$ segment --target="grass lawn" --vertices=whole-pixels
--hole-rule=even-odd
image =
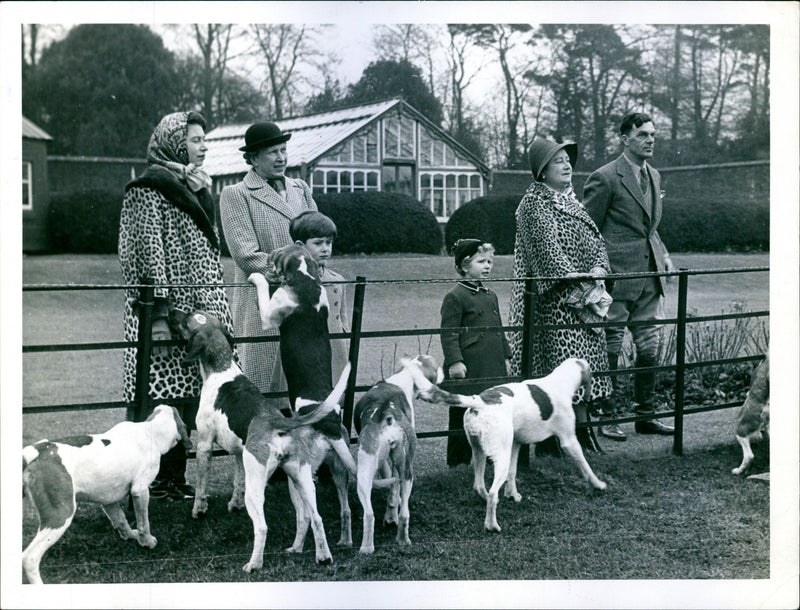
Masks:
[[[264,570],[250,576],[241,571],[252,545],[252,528],[245,512],[230,515],[224,510],[230,490],[230,457],[213,461],[210,515],[203,521],[190,519],[190,503],[151,502],[151,521],[160,545],[150,553],[116,537],[98,506],[80,506],[74,525],[43,560],[44,582],[210,582],[402,580],[717,579],[769,578],[769,486],[730,475],[741,456],[732,431],[735,412],[728,410],[688,416],[685,426],[684,457],[671,456],[671,440],[631,434],[627,443],[602,442],[604,453],[586,456],[599,477],[609,483],[609,490],[599,495],[587,491],[570,459],[532,459],[530,470],[520,472],[521,504],[501,499],[497,515],[504,532],[492,536],[481,531],[485,504],[471,489],[471,472],[465,467],[446,469],[443,438],[419,440],[411,507],[411,549],[397,549],[392,531],[376,526],[376,554],[368,559],[359,556],[361,512],[354,488],[351,492],[355,549],[336,549],[339,515],[332,487],[321,486],[319,503],[335,562],[332,567],[314,567],[310,540],[302,556],[286,556],[281,551],[292,541],[294,524],[285,484],[276,484],[267,491],[268,536]],[[114,291],[23,294],[23,344],[116,341],[122,339],[122,296]],[[62,404],[121,400],[122,353],[115,351],[24,355],[23,392],[25,405]],[[436,328],[446,283],[368,285],[365,302],[363,330]],[[730,311],[733,301],[744,301],[748,309],[769,309],[768,273],[697,277],[690,280],[690,308],[702,315]],[[120,283],[116,257],[105,256],[25,256],[23,283]],[[455,274],[450,257],[350,256],[335,259],[332,267],[348,278],[452,279]],[[24,418],[22,436],[25,444],[43,437],[103,431],[125,416],[119,409],[99,412],[43,414]],[[391,372],[393,356],[427,349],[427,338],[366,339],[361,347],[358,382],[368,384]],[[676,266],[695,269],[767,266],[768,255],[675,255]],[[419,402],[416,406],[418,432],[446,429],[446,408]],[[26,501],[23,523],[23,544],[35,534],[36,520]],[[505,321],[511,283],[494,282]],[[494,277],[511,277],[512,257],[498,256]],[[757,469],[768,469],[767,444],[756,445]],[[676,285],[666,302],[667,315],[674,314]],[[433,339],[430,353],[441,359],[438,337]],[[382,516],[383,499],[376,499],[375,513]],[[232,262],[226,261],[226,278],[233,278]]]

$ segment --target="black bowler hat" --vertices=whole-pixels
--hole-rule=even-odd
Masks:
[[[279,127],[274,123],[270,122],[259,122],[251,125],[247,130],[245,134],[245,146],[239,148],[240,151],[247,152],[251,152],[288,141],[291,137],[292,133],[283,133]]]

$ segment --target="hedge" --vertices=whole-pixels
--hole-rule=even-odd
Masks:
[[[515,237],[515,212],[522,196],[516,195],[500,195],[496,196],[488,195],[470,201],[458,208],[451,216],[445,228],[445,242],[449,251],[458,239],[467,238],[475,238],[490,242],[494,245],[496,254],[513,254]]]
[[[123,195],[121,192],[95,189],[56,194],[51,197],[47,220],[50,248],[56,253],[84,253],[109,254],[117,252],[119,225]]]
[[[355,193],[334,193],[313,195],[319,211],[330,217],[337,226],[337,236],[334,245],[334,252],[339,254],[358,253],[390,253],[399,252],[437,254],[442,252],[442,234],[435,216],[429,209],[409,195],[377,192],[359,192]]]
[[[757,199],[746,197],[721,197],[719,193],[706,196],[694,196],[678,192],[677,177],[673,177],[674,196],[670,196],[669,189],[663,204],[663,213],[659,228],[659,233],[668,249],[673,252],[769,251],[769,192]],[[521,197],[513,195],[491,195],[473,200],[465,204],[452,215],[445,228],[445,239],[449,249],[458,238],[469,237],[479,238],[493,243],[498,254],[513,253],[515,230],[515,212]]]

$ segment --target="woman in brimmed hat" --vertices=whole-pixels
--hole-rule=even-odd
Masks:
[[[309,187],[304,181],[285,176],[288,163],[286,144],[292,134],[282,132],[279,126],[271,122],[256,122],[246,130],[244,146],[240,147],[246,163],[252,167],[240,183],[223,188],[220,198],[220,212],[226,242],[236,265],[234,280],[235,284],[247,284],[248,275],[257,271],[269,277],[271,252],[292,243],[289,231],[290,221],[303,211],[317,209]],[[243,372],[263,393],[282,386],[279,379],[274,379],[273,370],[281,371],[275,365],[279,349],[277,341],[272,342],[240,343],[238,349]],[[232,309],[236,336],[265,336],[278,331],[262,331],[254,286],[237,286],[233,288]]]
[[[604,241],[598,229],[576,198],[571,184],[572,172],[578,153],[577,144],[567,143],[560,144],[537,138],[529,147],[528,156],[534,180],[517,208],[514,259],[514,277],[570,277],[583,274],[603,276],[611,271]],[[575,357],[587,359],[593,371],[608,370],[603,329],[577,328],[536,331],[532,335],[530,371],[532,378],[547,375],[566,358]],[[596,313],[596,308],[590,309],[588,298],[605,294],[603,280],[586,281],[587,300],[574,299],[574,291],[584,283],[566,280],[536,282],[537,295],[532,324],[579,324],[584,321],[586,312]],[[582,389],[576,400],[576,411],[579,420],[584,419],[588,402],[607,399],[612,390],[609,377],[595,377],[590,396],[585,396]],[[523,325],[524,282],[516,282],[512,290],[509,325]],[[512,373],[522,373],[522,332],[512,334]],[[579,438],[584,448],[594,449],[595,442],[592,435],[580,430]]]

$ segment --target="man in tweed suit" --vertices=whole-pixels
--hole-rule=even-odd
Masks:
[[[249,274],[256,272],[269,276],[269,256],[272,251],[292,243],[289,231],[290,220],[302,212],[317,209],[309,186],[301,180],[284,176],[288,162],[286,144],[291,137],[291,133],[283,133],[275,123],[259,122],[250,126],[245,133],[244,159],[252,167],[240,183],[223,188],[220,199],[220,211],[223,230],[231,254],[236,264],[234,282],[246,285]],[[240,343],[237,348],[244,374],[263,392],[276,391],[284,384],[274,377],[281,374],[276,362],[279,352],[279,342]],[[249,285],[234,287],[232,299],[232,313],[236,337],[277,335],[277,331],[263,332],[258,311],[255,287]]]
[[[605,239],[612,273],[627,273],[674,270],[668,253],[657,231],[662,212],[660,174],[646,162],[653,154],[655,128],[652,120],[647,114],[635,112],[624,116],[619,129],[624,151],[618,158],[593,172],[584,185],[583,204]],[[608,313],[608,321],[619,322],[655,320],[661,318],[662,301],[666,285],[664,276],[615,281],[612,293],[613,302]],[[636,349],[636,367],[658,366],[660,325],[645,325],[630,327]],[[655,412],[654,396],[655,372],[643,372],[635,375],[636,413],[642,415],[649,415]],[[622,345],[625,326],[606,328],[609,369],[616,369]],[[636,433],[673,435],[674,428],[656,420],[635,422]],[[600,434],[614,440],[625,440],[625,434],[617,425],[601,427]]]

